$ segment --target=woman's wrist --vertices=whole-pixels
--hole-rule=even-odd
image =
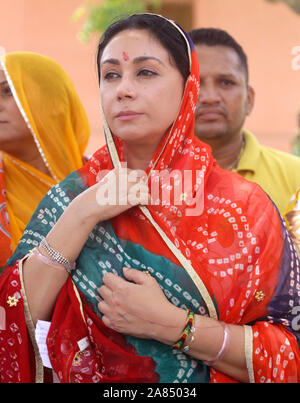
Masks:
[[[62,255],[71,262],[75,262],[90,233],[96,224],[95,220],[90,217],[86,212],[86,206],[82,205],[74,199],[68,207],[63,213],[53,228],[51,229],[47,235],[47,241],[51,247]]]
[[[228,338],[224,339],[224,327],[221,322],[199,315],[194,315],[188,310],[182,309],[170,304],[171,306],[165,311],[166,317],[163,325],[152,325],[151,330],[153,339],[174,347],[181,338],[184,333],[186,333],[186,337],[178,349],[179,349],[192,355],[196,354],[200,359],[209,361],[219,359],[219,355],[223,357],[223,352],[227,351],[228,343],[224,343]],[[210,341],[205,342],[206,349],[199,348],[197,340],[201,336]],[[193,323],[188,323],[188,319],[191,319]],[[211,336],[207,336],[209,332]],[[186,346],[188,350],[184,350]]]
[[[99,206],[96,201],[96,197],[93,197],[92,193],[89,188],[88,191],[84,192],[78,196],[73,200],[63,214],[71,217],[76,226],[81,226],[78,228],[83,228],[83,230],[86,226],[88,231],[91,231],[98,222],[101,221],[101,216],[99,210]]]
[[[154,324],[151,330],[153,338],[154,339],[163,343],[171,346],[177,341],[181,334],[185,325],[187,314],[186,310],[173,306],[175,305],[169,304],[171,305],[166,313],[166,317],[163,324]]]

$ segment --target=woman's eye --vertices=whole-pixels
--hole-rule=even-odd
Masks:
[[[12,95],[12,94],[11,90],[9,86],[4,86],[6,87],[3,87],[1,92],[2,96],[7,97]]]
[[[138,76],[150,77],[158,75],[157,74],[157,73],[147,69],[143,69],[138,72]]]
[[[109,72],[104,75],[104,79],[110,81],[114,79],[118,78],[121,76],[118,73],[114,72]]]

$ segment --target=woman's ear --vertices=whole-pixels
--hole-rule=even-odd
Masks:
[[[255,100],[255,92],[253,87],[249,85],[248,84],[247,99],[247,103],[246,114],[248,117],[251,113],[253,109]]]

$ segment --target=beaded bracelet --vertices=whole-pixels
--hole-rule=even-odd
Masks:
[[[42,262],[47,265],[53,268],[60,270],[66,270],[65,266],[61,265],[63,264],[56,263],[51,259],[42,254],[37,247],[30,252],[34,255]]]
[[[50,246],[47,241],[45,237],[41,242],[40,245],[47,253],[50,257],[52,261],[63,266],[64,266],[68,273],[75,269],[75,263],[72,263],[66,258],[57,251]]]
[[[204,361],[204,364],[210,366],[214,365],[218,360],[220,360],[223,355],[224,355],[228,348],[230,343],[230,336],[229,329],[226,323],[222,322],[219,323],[222,325],[224,332],[224,337],[222,345],[219,351],[215,357],[212,360],[208,361]]]
[[[193,326],[190,331],[190,333],[187,338],[186,341],[183,346],[182,351],[186,353],[187,352],[189,351],[193,342],[195,338],[194,334],[196,330],[194,326]]]
[[[184,350],[184,345],[187,339],[191,332],[194,333],[195,329],[194,327],[194,323],[195,319],[194,314],[190,309],[187,309],[187,318],[185,324],[185,325],[179,339],[172,345],[173,348],[179,350],[188,351],[189,350],[189,346],[185,346],[188,347],[186,350]]]

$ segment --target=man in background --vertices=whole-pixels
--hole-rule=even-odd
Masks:
[[[244,128],[245,119],[251,112],[254,106],[255,92],[248,82],[249,78],[247,58],[241,46],[226,32],[219,29],[211,28],[207,29],[196,29],[189,33],[195,45],[200,67],[200,93],[196,110],[195,134],[198,138],[212,147],[213,154],[219,165],[225,169],[235,171],[248,180],[258,183],[275,203],[281,214],[283,214],[292,196],[300,186],[300,158],[283,152],[260,145],[255,136]]]

